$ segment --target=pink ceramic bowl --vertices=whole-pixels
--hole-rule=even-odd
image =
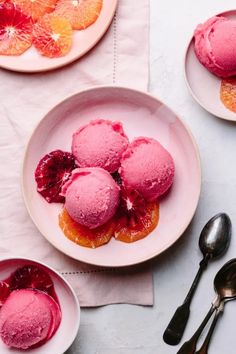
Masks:
[[[131,89],[118,87],[97,87],[79,93],[65,100],[52,109],[42,120],[33,132],[25,153],[22,178],[22,186],[25,204],[32,219],[45,238],[60,251],[78,260],[95,265],[115,267],[133,265],[147,260],[160,254],[174,243],[182,234],[191,221],[198,203],[201,184],[201,171],[198,150],[191,133],[186,126],[174,112],[156,98],[148,94]],[[123,123],[125,131],[131,140],[138,136],[147,136],[159,140],[173,156],[176,168],[176,173],[173,186],[168,194],[161,200],[160,209],[160,220],[158,226],[149,236],[142,240],[131,244],[122,243],[113,239],[106,245],[95,249],[89,249],[77,245],[65,237],[58,224],[58,215],[63,205],[58,204],[48,204],[37,192],[34,177],[34,171],[38,162],[43,155],[55,149],[70,150],[72,133],[81,126],[98,117],[110,120],[117,120]]]
[[[192,37],[187,47],[185,55],[184,67],[185,71],[185,78],[187,86],[190,92],[193,97],[205,110],[219,118],[226,120],[232,121],[236,122],[236,113],[226,108],[222,102],[220,98],[220,94],[221,80],[220,78],[210,73],[199,61],[196,56],[194,49],[194,38]],[[227,18],[236,20],[236,10],[233,10],[217,14],[217,16],[223,16]],[[213,15],[209,17],[213,17]]]
[[[30,354],[41,354],[50,353],[64,354],[73,342],[78,332],[80,321],[80,309],[77,297],[70,285],[60,274],[53,269],[43,263],[34,260],[23,258],[12,258],[0,260],[0,280],[3,280],[9,277],[17,268],[32,264],[46,269],[45,270],[50,276],[53,282],[56,294],[57,294],[61,309],[62,315],[62,319],[57,331],[53,337],[45,344],[37,348],[25,351]],[[15,349],[10,349],[4,345],[0,338],[0,354],[18,354],[23,352]]]

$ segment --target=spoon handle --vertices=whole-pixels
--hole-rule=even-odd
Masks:
[[[220,306],[216,311],[215,315],[209,330],[205,339],[201,347],[195,354],[206,354],[208,353],[208,349],[212,336],[213,333],[220,315],[223,312],[224,308],[224,302],[221,302]]]
[[[195,353],[197,342],[202,332],[213,313],[214,313],[215,309],[215,305],[213,304],[208,312],[206,316],[194,334],[189,341],[185,342],[177,353],[178,354],[195,354]]]
[[[167,327],[163,335],[164,342],[170,345],[177,345],[180,341],[183,335],[189,317],[190,311],[190,305],[197,286],[203,272],[206,268],[208,263],[209,257],[205,256],[203,260],[200,262],[200,266],[195,278],[189,291],[182,305],[178,307]]]

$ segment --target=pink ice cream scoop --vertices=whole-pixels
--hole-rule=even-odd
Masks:
[[[69,214],[76,222],[89,228],[93,229],[104,224],[113,217],[117,209],[119,202],[120,189],[112,177],[106,170],[99,168],[84,168],[82,169],[76,169],[73,171],[69,181],[65,183],[62,189],[62,193],[65,197],[65,207]]]
[[[236,75],[236,45],[235,47],[236,39],[236,21],[220,16],[216,16],[211,18],[204,23],[197,26],[194,34],[195,40],[195,52],[199,60],[209,71],[217,76],[224,78]]]
[[[0,335],[4,343],[11,348],[23,349],[25,350],[43,344],[52,337],[52,335],[56,332],[61,320],[61,311],[54,299],[45,293],[35,290],[22,289],[14,291],[10,294],[0,311]]]
[[[173,182],[175,170],[174,162],[173,159],[167,150],[157,141],[151,138],[139,137],[134,140],[123,155],[121,162],[120,172],[124,187],[127,189],[133,189],[137,191],[146,199],[150,201],[154,200],[163,194],[169,189]]]
[[[120,160],[123,153],[126,149],[128,145],[128,139],[123,130],[122,124],[118,122],[113,122],[101,119],[99,120],[95,120],[77,130],[73,135],[72,144],[72,152],[76,159],[79,167],[99,167],[104,169],[111,173],[117,171],[120,165]]]

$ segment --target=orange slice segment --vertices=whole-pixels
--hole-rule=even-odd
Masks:
[[[63,56],[67,54],[70,50],[72,43],[72,29],[70,23],[65,19],[58,16],[54,14],[46,14],[34,25],[33,36],[33,43],[34,45],[41,55],[53,58]]]
[[[9,2],[5,2],[0,4],[0,54],[5,55],[19,55],[25,52],[32,44],[32,39],[33,22],[31,18],[20,11],[14,4]]]
[[[149,235],[156,227],[158,223],[159,219],[159,206],[157,202],[147,202],[143,208],[141,214],[137,215],[137,218],[133,218],[129,219],[129,216],[123,213],[117,213],[116,222],[115,239],[123,242],[130,243],[140,240]]]
[[[96,248],[109,242],[114,234],[115,226],[114,220],[111,220],[107,223],[97,228],[92,230],[86,227],[81,225],[73,220],[70,216],[65,207],[59,215],[59,225],[66,237],[77,244],[85,247],[92,248]]]
[[[56,7],[56,13],[61,16],[69,20],[71,24],[73,29],[81,30],[85,29],[91,25],[96,21],[99,16],[102,9],[103,0],[58,0]]]
[[[229,79],[225,79],[221,81],[220,97],[222,102],[225,106],[228,109],[236,113],[236,78],[231,78]]]
[[[25,14],[31,16],[34,21],[36,21],[45,14],[48,13],[53,12],[51,11],[55,10],[55,6],[57,2],[57,0],[13,0],[15,4],[19,6]]]

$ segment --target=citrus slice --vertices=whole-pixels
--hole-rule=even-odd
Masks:
[[[225,106],[228,109],[236,113],[236,78],[229,78],[231,79],[226,79],[222,80],[221,84],[220,97],[222,102]]]
[[[36,168],[35,173],[35,180],[37,184],[37,191],[45,198],[48,203],[63,203],[66,199],[60,194],[63,185],[69,178],[72,171],[77,167],[73,155],[70,153],[59,150],[55,150],[44,156],[39,162]]]
[[[48,13],[53,12],[51,11],[55,10],[55,6],[57,2],[57,0],[13,0],[16,5],[27,15],[31,16],[34,21],[36,21],[45,14]]]
[[[103,0],[58,0],[56,7],[56,13],[61,16],[69,20],[71,24],[73,29],[81,30],[85,29],[91,25],[96,21],[99,16],[102,9]]]
[[[47,14],[40,18],[34,26],[33,35],[33,43],[34,45],[41,55],[53,58],[56,57],[60,57],[66,55],[69,51],[71,47],[72,43],[72,29],[69,21],[53,13],[51,14]]]
[[[114,220],[112,219],[105,224],[95,229],[90,229],[86,227],[81,225],[73,220],[70,216],[65,207],[59,215],[59,225],[66,237],[77,244],[85,247],[92,248],[96,248],[105,244],[108,243],[114,234],[115,226]]]
[[[135,190],[129,191],[123,190],[121,196],[121,204],[116,216],[116,223],[115,238],[120,241],[130,243],[137,241],[145,237],[151,233],[156,227],[158,223],[159,219],[159,206],[157,202],[146,202]]]
[[[32,38],[33,22],[31,17],[26,15],[14,4],[8,1],[0,4],[0,54],[5,55],[19,55],[25,52],[32,44]]]
[[[10,289],[9,284],[3,281],[0,281],[0,307],[2,306],[10,294]]]

